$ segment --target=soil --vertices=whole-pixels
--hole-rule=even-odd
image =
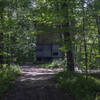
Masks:
[[[40,68],[36,66],[23,66],[21,67],[23,71],[23,72],[21,76],[19,76],[15,83],[9,92],[7,93],[6,94],[2,100],[74,100],[70,95],[63,90],[64,89],[59,88],[59,86],[56,82],[54,76],[55,73],[61,71],[61,69],[50,69]]]

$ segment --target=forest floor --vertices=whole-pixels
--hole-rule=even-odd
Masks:
[[[61,71],[61,69],[49,69],[41,68],[37,66],[22,66],[21,69],[22,67],[23,72],[21,76],[19,76],[15,83],[9,92],[7,93],[6,94],[2,100],[74,100],[70,95],[63,90],[64,89],[59,88],[58,84],[57,84],[55,79],[54,76],[55,73]]]

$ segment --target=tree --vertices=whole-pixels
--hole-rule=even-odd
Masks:
[[[67,69],[71,71],[75,70],[74,69],[74,59],[72,49],[72,41],[71,37],[73,33],[71,33],[71,26],[72,28],[71,24],[73,19],[75,18],[73,18],[74,12],[73,14],[74,10],[74,9],[76,5],[75,6],[75,1],[66,1],[68,0],[63,1],[59,0],[55,1],[54,0],[48,1],[40,1],[36,0],[35,2],[34,0],[34,4],[38,6],[36,7],[38,15],[36,15],[36,19],[37,17],[36,21],[39,23],[43,23],[49,25],[47,24],[51,25],[50,24],[56,27],[56,29],[57,33],[62,34],[63,34],[64,38],[64,44],[62,45],[65,45],[66,50],[64,50],[66,54],[67,60]]]
[[[12,63],[15,58],[17,59],[17,63],[19,61],[23,61],[23,60],[27,58],[27,54],[29,58],[30,55],[32,55],[30,59],[31,59],[32,62],[34,58],[33,56],[35,55],[34,52],[35,47],[35,43],[34,30],[35,32],[34,26],[33,17],[31,11],[30,5],[30,1],[27,1],[27,0],[23,2],[23,0],[13,0],[13,3],[12,0],[6,1],[7,0],[2,0],[1,2],[0,0],[0,4],[3,4],[0,6],[1,16],[0,25],[2,36],[2,38],[0,42],[2,42],[2,51],[1,49],[0,54],[2,54],[4,59],[3,63]],[[20,60],[21,58],[22,56],[23,58],[24,59]],[[33,54],[32,52],[33,49]]]

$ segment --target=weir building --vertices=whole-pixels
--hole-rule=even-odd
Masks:
[[[55,33],[53,28],[47,26],[42,25],[40,26],[39,26],[37,35],[36,36],[36,42],[37,40],[36,45],[36,58],[38,61],[45,60],[51,60],[55,59],[62,58],[63,54],[60,49],[61,47],[60,41],[60,37],[61,37],[59,33]],[[45,26],[45,30],[44,28]],[[51,28],[51,30],[49,29]]]

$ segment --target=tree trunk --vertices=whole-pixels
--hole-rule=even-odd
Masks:
[[[4,47],[3,42],[3,34],[2,29],[4,24],[4,20],[3,15],[4,8],[1,8],[0,21],[1,26],[0,27],[0,54],[1,52],[0,57],[0,64],[3,64],[3,58],[4,60],[3,51]],[[2,2],[1,1],[1,3],[2,3]]]
[[[67,67],[68,71],[74,71],[74,59],[72,49],[72,43],[71,36],[70,32],[65,32],[64,35],[64,42],[66,46],[66,51],[67,49],[66,53],[67,59]],[[66,27],[66,28],[70,26],[69,25],[68,23],[65,25],[63,26]]]
[[[3,38],[3,34],[4,33],[0,32],[0,64],[3,64],[3,53],[2,55],[3,49],[3,42],[2,44]]]
[[[100,16],[97,16],[96,19],[96,21],[98,29],[98,46],[99,56],[100,54]]]
[[[85,26],[85,16],[84,3],[83,4],[83,8],[82,6],[83,12],[83,37],[84,47],[85,59],[86,72],[86,80],[88,77],[87,78],[88,75],[88,62],[87,49],[87,43],[86,39]]]

